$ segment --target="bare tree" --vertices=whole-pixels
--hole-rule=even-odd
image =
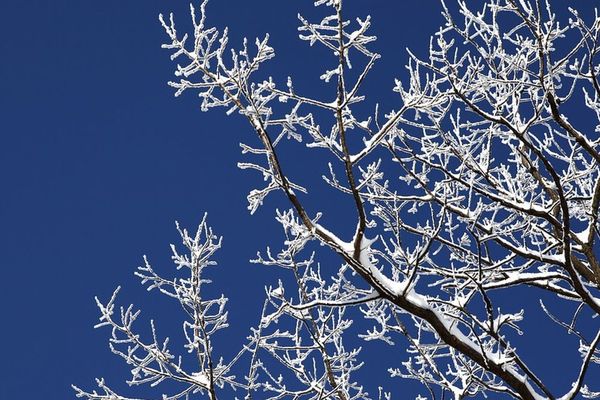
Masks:
[[[201,289],[207,282],[204,272],[220,243],[203,220],[195,237],[180,229],[187,255],[173,251],[176,265],[187,273],[183,278],[167,279],[157,275],[148,262],[136,272],[143,282],[180,302],[189,317],[183,324],[189,354],[197,358],[196,369],[189,373],[152,328],[153,338],[145,343],[132,327],[138,314],[130,306],[115,317],[115,295],[105,304],[98,300],[102,326],[112,327],[111,350],[132,366],[131,385],[174,381],[182,388],[163,399],[198,398],[339,399],[392,399],[384,390],[369,394],[352,376],[363,364],[346,331],[361,316],[374,324],[359,338],[394,343],[402,336],[407,344],[393,348],[409,358],[389,368],[390,376],[420,381],[431,399],[495,398],[548,399],[600,398],[600,312],[600,256],[598,211],[600,206],[600,16],[581,16],[574,9],[566,22],[553,12],[550,0],[488,0],[476,5],[459,0],[441,4],[445,23],[431,39],[428,58],[409,55],[408,79],[395,81],[399,101],[384,112],[366,103],[361,87],[380,55],[371,50],[376,37],[369,35],[370,18],[346,19],[342,0],[319,0],[314,3],[330,11],[319,23],[300,17],[300,39],[329,48],[337,66],[320,76],[333,89],[323,99],[308,97],[288,79],[281,87],[274,79],[254,80],[260,65],[276,56],[266,37],[256,40],[253,50],[245,40],[240,51],[229,49],[228,34],[207,26],[204,1],[198,10],[191,8],[194,31],[190,36],[177,33],[173,17],[159,18],[170,40],[164,45],[180,63],[175,72],[176,96],[188,90],[200,94],[204,111],[217,106],[245,118],[258,139],[257,145],[241,145],[246,158],[239,167],[259,171],[267,184],[248,193],[249,209],[253,214],[271,192],[280,192],[289,200],[290,210],[276,213],[286,236],[281,251],[261,251],[254,262],[289,270],[294,282],[269,287],[259,323],[233,360],[216,360],[210,338],[227,325],[226,298],[205,299]],[[572,385],[557,392],[540,376],[515,344],[523,333],[523,305],[501,310],[497,300],[514,295],[516,289],[543,294],[546,301],[529,305],[579,340],[580,368],[564,371],[572,376]],[[288,174],[279,147],[289,141],[306,142],[305,149],[328,154],[325,180],[332,189],[346,194],[355,207],[354,236],[345,240],[326,224],[322,211],[304,207],[310,191]],[[124,399],[98,379],[100,393],[75,389],[78,397],[90,399]],[[318,262],[327,251],[339,255],[338,265]],[[242,377],[233,375],[240,364],[247,366]],[[554,310],[572,310],[572,317],[562,317]]]

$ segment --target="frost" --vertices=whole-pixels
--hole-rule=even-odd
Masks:
[[[162,396],[173,400],[191,397],[289,399],[390,400],[393,396],[379,387],[375,397],[354,373],[362,367],[360,341],[384,341],[399,355],[388,370],[391,377],[416,380],[441,398],[493,398],[510,395],[523,399],[600,398],[596,374],[600,359],[597,319],[600,314],[600,261],[598,256],[600,193],[600,97],[597,59],[600,16],[583,17],[572,9],[569,21],[549,3],[518,0],[459,1],[441,6],[444,25],[432,36],[423,58],[409,51],[406,65],[390,89],[399,97],[393,105],[373,105],[365,84],[381,55],[374,52],[370,17],[347,19],[342,0],[316,0],[322,15],[315,21],[299,16],[298,38],[328,51],[330,58],[322,61],[322,80],[338,84],[320,86],[321,92],[295,86],[290,76],[264,77],[262,66],[276,56],[267,36],[231,46],[228,31],[208,26],[205,1],[191,9],[192,33],[179,33],[172,15],[160,17],[174,65],[174,94],[197,93],[202,111],[221,107],[227,115],[244,119],[255,137],[243,139],[239,168],[257,175],[261,183],[248,189],[248,209],[253,215],[276,195],[291,208],[274,214],[283,231],[280,243],[270,244],[251,261],[279,270],[278,280],[266,282],[263,308],[240,351],[226,362],[211,339],[229,326],[226,297],[207,290],[215,251],[222,245],[203,219],[194,235],[177,226],[184,249],[172,245],[173,277],[159,276],[146,258],[136,274],[147,287],[177,301],[184,311],[184,349],[175,349],[153,320],[146,336],[136,329],[141,313],[132,306],[116,308],[117,289],[108,301],[96,300],[101,314],[97,327],[110,327],[110,350],[131,366],[130,385],[158,385],[164,381],[177,382],[182,391]],[[527,334],[524,310],[543,313],[569,337],[576,337],[580,344],[570,349],[581,361],[567,368],[572,384],[560,391],[537,376],[536,365],[514,344]],[[98,378],[98,393],[75,389],[78,398],[127,400]],[[323,183],[338,195],[332,202],[321,185],[296,166],[322,162]],[[527,355],[553,351],[533,336]],[[342,218],[331,218],[330,209],[351,210]],[[534,293],[509,302],[517,289]],[[544,298],[544,303],[523,304],[533,298]],[[367,325],[355,324],[362,317]]]

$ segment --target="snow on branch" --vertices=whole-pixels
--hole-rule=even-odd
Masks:
[[[276,56],[267,36],[252,43],[244,39],[239,50],[230,49],[228,33],[208,26],[205,1],[190,10],[194,28],[190,35],[177,33],[173,16],[160,17],[176,67],[175,94],[197,92],[203,110],[219,107],[246,119],[254,136],[243,139],[241,168],[258,172],[264,183],[249,191],[249,212],[254,213],[273,192],[283,194],[291,209],[274,213],[284,235],[281,245],[265,247],[253,262],[280,269],[277,283],[267,282],[262,312],[237,356],[227,363],[215,357],[211,337],[228,326],[225,297],[204,298],[207,268],[221,243],[203,221],[195,235],[178,228],[186,251],[173,247],[173,260],[183,277],[168,280],[155,272],[147,260],[136,274],[146,286],[178,301],[184,311],[185,350],[199,361],[195,372],[188,372],[153,322],[148,340],[133,327],[140,314],[132,307],[115,309],[115,294],[107,303],[99,302],[101,325],[112,328],[111,350],[132,366],[131,385],[177,382],[183,389],[164,398],[188,398],[197,393],[209,398],[326,399],[391,399],[391,394],[355,378],[365,362],[366,347],[379,340],[398,352],[398,361],[386,367],[390,377],[419,381],[429,398],[514,398],[519,400],[598,398],[600,287],[600,64],[600,16],[555,12],[551,1],[520,0],[442,1],[443,25],[431,37],[425,58],[409,50],[404,74],[388,89],[399,97],[397,104],[369,104],[363,86],[381,56],[375,51],[370,16],[348,19],[342,0],[317,0],[317,23],[299,15],[299,39],[328,49],[333,67],[323,66],[319,96],[310,97],[287,73],[279,77],[261,77],[261,66]],[[570,350],[581,358],[570,370],[572,386],[557,389],[540,366],[523,355],[524,338],[534,334],[525,320],[537,312],[579,343]],[[287,166],[299,161],[321,164],[323,181],[336,193],[331,202],[310,176],[290,177]],[[122,399],[98,379],[99,393],[76,390],[77,396],[92,399]],[[530,336],[540,353],[553,351],[550,347]],[[510,301],[516,293],[528,293],[522,300]],[[244,358],[248,368],[237,374]],[[350,210],[341,218],[333,218],[342,210]]]
[[[212,259],[214,254],[221,246],[221,241],[207,224],[205,215],[194,235],[176,225],[186,252],[180,253],[175,245],[170,245],[173,253],[172,259],[178,271],[182,271],[182,276],[166,278],[156,273],[145,256],[143,266],[139,267],[136,274],[149,291],[156,289],[161,293],[178,301],[184,311],[185,318],[182,325],[187,353],[193,356],[197,363],[196,370],[189,371],[184,368],[183,355],[176,356],[171,350],[169,337],[161,338],[154,320],[150,321],[150,337],[146,341],[135,324],[141,313],[132,306],[116,308],[116,301],[120,288],[116,289],[110,299],[106,302],[96,299],[100,314],[100,322],[94,327],[99,328],[107,327],[111,329],[109,344],[111,352],[120,357],[131,367],[131,378],[126,382],[131,386],[147,385],[154,387],[166,381],[182,384],[184,388],[173,394],[164,395],[164,399],[173,399],[188,398],[191,393],[206,393],[211,399],[216,398],[215,390],[226,385],[232,387],[244,387],[231,373],[232,363],[224,363],[223,358],[217,358],[213,350],[212,339],[215,334],[228,326],[226,306],[227,299],[223,296],[213,299],[203,297],[202,286],[211,282],[205,278],[205,268],[216,264]],[[77,396],[89,399],[128,399],[114,393],[100,378],[97,382],[105,397],[76,388]]]

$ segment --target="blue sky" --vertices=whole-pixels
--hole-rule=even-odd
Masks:
[[[170,305],[155,295],[147,296],[132,274],[146,253],[155,265],[170,268],[168,244],[177,241],[174,220],[192,228],[207,211],[214,230],[224,236],[224,247],[217,257],[221,268],[214,276],[218,286],[219,274],[236,274],[229,287],[220,288],[231,298],[232,328],[226,340],[237,344],[256,321],[264,284],[276,282],[276,273],[247,262],[268,243],[276,243],[279,232],[271,211],[282,203],[272,199],[253,217],[246,210],[246,194],[260,178],[237,168],[239,142],[251,137],[244,120],[217,111],[201,114],[197,98],[193,94],[174,99],[166,82],[171,76],[172,66],[168,52],[159,48],[165,37],[157,19],[158,13],[173,10],[187,24],[187,1],[65,1],[39,1],[23,0],[1,3],[0,76],[0,183],[0,264],[2,273],[0,341],[3,345],[3,361],[0,365],[0,398],[70,398],[70,383],[91,387],[94,377],[125,377],[128,369],[106,349],[107,331],[91,329],[98,317],[92,296],[108,297],[116,285],[123,285],[121,303],[136,302],[159,320],[162,311],[168,325]],[[296,13],[314,14],[310,1],[239,1],[212,0],[208,8],[210,24],[230,27],[232,44],[238,44],[244,35],[252,38],[270,32],[277,57],[269,63],[268,72],[281,81],[289,74],[308,85],[316,83],[323,68],[306,44],[296,39]],[[403,76],[407,45],[422,53],[440,21],[438,1],[398,2],[375,0],[369,2],[378,41],[375,47],[384,56],[367,86],[382,101],[394,101],[393,78]],[[364,15],[363,4],[356,8],[357,16]],[[343,205],[334,218],[343,216]]]

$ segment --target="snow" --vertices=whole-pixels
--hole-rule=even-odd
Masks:
[[[296,323],[307,318],[312,307],[342,312],[344,301],[361,303],[381,326],[365,335],[391,341],[391,333],[399,328],[390,316],[390,302],[370,301],[383,295],[408,309],[419,309],[439,330],[523,382],[536,400],[543,398],[514,361],[511,351],[501,351],[489,329],[504,336],[499,327],[519,323],[521,313],[501,313],[493,303],[493,317],[483,305],[470,301],[478,290],[496,290],[527,281],[545,282],[548,293],[562,295],[567,291],[600,309],[597,289],[582,277],[574,276],[578,291],[563,288],[570,277],[557,266],[566,264],[551,230],[560,230],[561,222],[553,216],[554,199],[547,191],[559,189],[535,161],[527,165],[528,150],[516,155],[523,142],[536,146],[551,161],[560,160],[559,174],[571,199],[591,197],[599,174],[598,163],[586,148],[598,144],[578,131],[557,133],[540,127],[554,117],[544,108],[531,130],[522,112],[533,103],[546,104],[546,99],[534,90],[526,93],[505,76],[528,76],[538,50],[526,39],[517,38],[524,29],[500,29],[507,21],[496,21],[494,5],[476,13],[463,0],[457,4],[462,17],[453,21],[445,8],[446,24],[432,39],[429,54],[423,61],[411,55],[408,81],[397,79],[395,89],[403,108],[365,117],[357,92],[367,74],[347,74],[343,79],[353,91],[343,94],[343,118],[359,127],[355,143],[363,143],[349,159],[357,171],[366,171],[360,161],[380,148],[384,140],[399,148],[401,169],[361,175],[360,185],[370,226],[361,238],[357,255],[358,231],[348,243],[315,221],[309,233],[293,210],[278,219],[287,234],[283,252],[257,261],[270,266],[299,266],[311,287],[298,306],[287,303],[283,284],[269,287],[260,325],[253,333],[252,341],[241,350],[260,353],[259,346],[285,362],[281,369],[292,366],[291,373],[311,392],[325,387],[314,375],[307,379],[311,351],[327,343],[327,348],[337,349],[333,359],[359,364],[342,349],[342,330],[356,316],[314,320],[318,337],[280,327],[279,323],[289,317]],[[170,41],[165,45],[182,64],[175,68],[175,75],[186,78],[170,84],[180,93],[191,89],[200,95],[203,110],[219,106],[246,117],[262,141],[277,129],[307,132],[315,141],[308,145],[328,149],[339,158],[342,146],[336,122],[322,129],[321,111],[338,111],[338,99],[328,103],[298,95],[288,76],[285,91],[277,89],[273,79],[257,83],[252,73],[275,54],[266,41],[257,40],[255,57],[244,41],[242,51],[227,48],[227,33],[204,27],[204,2],[191,46],[177,32],[172,18],[159,17]],[[430,383],[448,387],[457,398],[465,395],[464,383],[477,375],[484,385],[498,379],[485,372],[487,365],[478,366],[462,357],[431,336],[425,321],[413,315],[405,320],[415,322],[407,330],[427,333],[412,339],[418,353],[437,345],[435,357],[444,357],[443,366],[466,362],[475,369],[439,373],[439,381]],[[147,262],[137,275],[162,293],[179,299],[185,308],[195,300],[205,307],[209,335],[228,325],[224,299],[201,299],[191,278],[168,280],[158,276]],[[239,163],[240,168],[256,170],[267,183],[266,187],[250,189],[249,210],[254,213],[269,193],[282,189],[282,173],[273,167],[272,147],[263,142],[257,149],[242,145],[244,157],[255,157]],[[316,237],[342,255],[373,286],[365,290],[354,286],[355,275],[346,280],[347,263],[322,269],[312,259],[299,263],[289,259]],[[337,9],[315,24],[301,17],[300,38],[337,52]],[[194,238],[181,231],[188,252],[180,255],[173,247],[173,258],[181,272],[200,273],[195,266],[207,242],[211,252],[221,245],[199,234]],[[358,52],[374,61],[377,57],[366,46],[373,38],[364,34],[370,22],[358,20],[359,30],[343,23],[348,61]],[[132,356],[133,363],[161,362],[171,356],[155,342],[144,348],[130,336],[125,338],[113,338],[111,350],[125,344],[148,353],[148,358]],[[418,250],[400,234],[414,235],[420,246],[430,238],[443,213],[444,219],[434,245],[425,256],[423,269],[407,278]],[[99,303],[102,316],[100,326],[113,326],[114,332],[130,334],[128,322],[138,315],[127,308],[124,321],[113,320],[114,296],[105,307]],[[276,398],[291,397],[282,379],[264,369],[267,381],[256,383]],[[188,350],[208,354],[193,332],[197,321],[184,321]],[[562,68],[548,67],[550,82],[573,81],[585,86],[585,76],[565,75]],[[547,49],[570,28],[551,24],[543,27]],[[573,220],[590,222],[584,201],[569,200]],[[207,370],[186,375],[202,388],[211,384]],[[320,76],[327,82],[348,71],[335,63]],[[486,268],[475,262],[475,241],[485,246]],[[581,243],[586,243],[594,224],[579,232],[570,232]],[[598,99],[587,97],[584,105],[600,116]],[[317,0],[315,4],[341,7],[341,0]],[[470,38],[470,53],[452,34]],[[528,0],[517,0],[526,14],[533,13]],[[289,181],[288,195],[306,191]],[[348,384],[352,367],[340,367],[341,374]],[[423,270],[431,286],[416,285]],[[469,109],[469,122],[462,121],[458,109]],[[504,40],[518,53],[518,57],[505,53]],[[431,218],[417,211],[431,205]],[[458,314],[475,324],[472,332]],[[424,370],[436,363],[427,360],[421,364]],[[256,369],[266,365],[257,355]],[[288,287],[288,295],[301,289]],[[570,71],[581,74],[581,66]],[[542,178],[532,172],[538,167]],[[214,376],[224,376],[217,368]],[[403,221],[405,211],[412,214]],[[592,32],[600,32],[598,23]]]
[[[210,384],[210,379],[207,373],[203,371],[199,372],[197,372],[192,374],[191,376],[193,380],[203,387],[208,387]]]
[[[583,243],[587,243],[591,226],[592,225],[588,225],[587,228],[580,232],[575,234],[579,241],[580,241]]]

